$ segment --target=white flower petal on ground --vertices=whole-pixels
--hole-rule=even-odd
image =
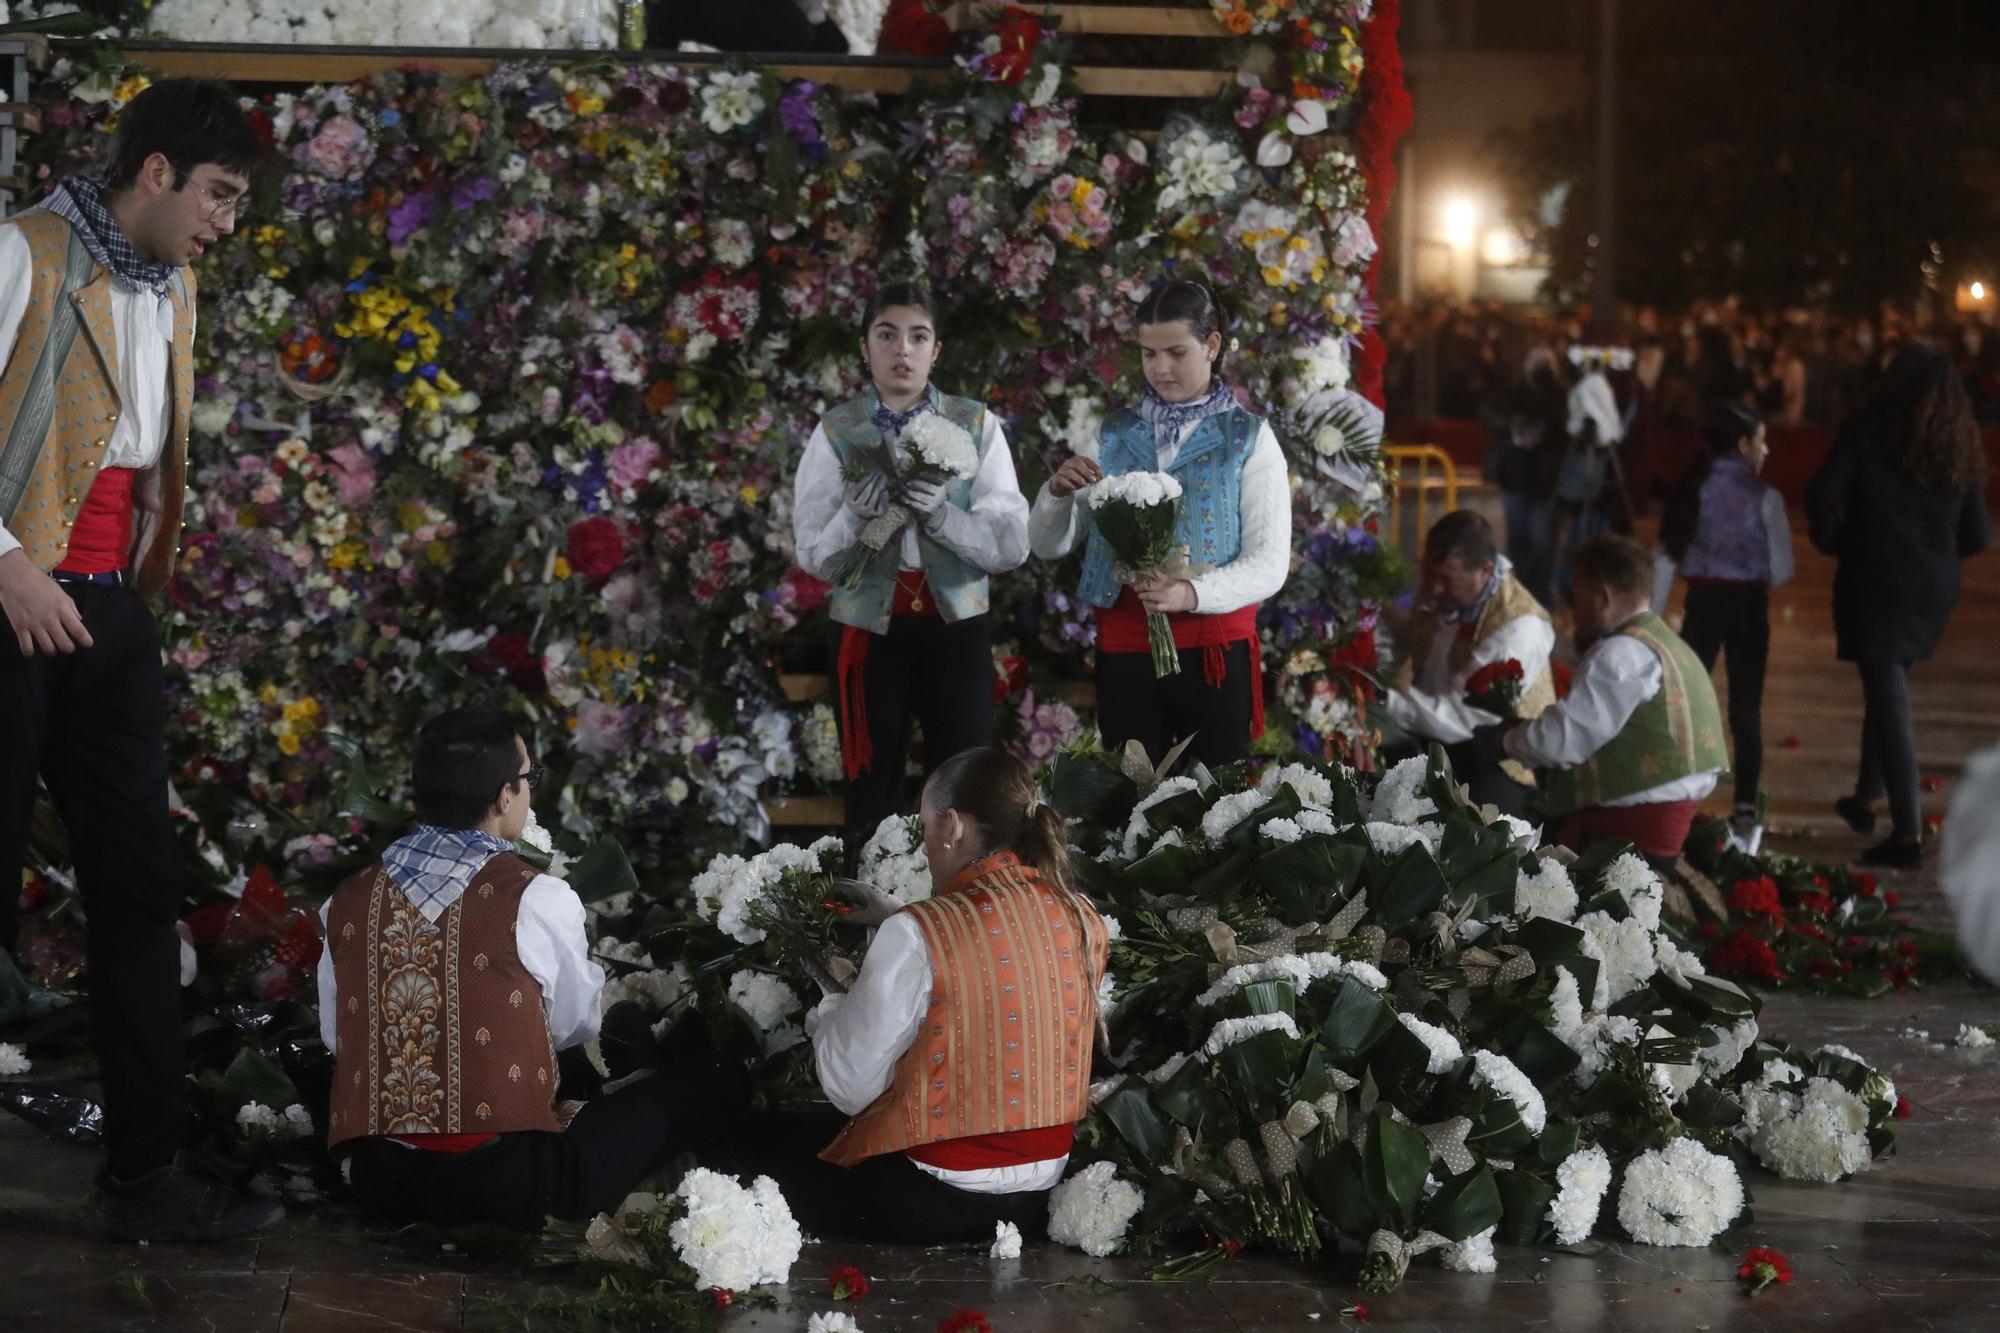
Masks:
[[[1003,1221],[996,1223],[995,1236],[989,1251],[990,1258],[1003,1260],[1018,1259],[1022,1253],[1023,1238],[1019,1228],[1015,1224]]]
[[[862,1326],[852,1315],[842,1312],[823,1312],[813,1314],[808,1321],[807,1333],[861,1333]]]

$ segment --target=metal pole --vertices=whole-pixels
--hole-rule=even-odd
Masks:
[[[1611,316],[1617,295],[1616,199],[1616,124],[1618,0],[1599,0],[1597,75],[1597,113],[1595,234],[1596,238],[1593,302],[1599,319]]]

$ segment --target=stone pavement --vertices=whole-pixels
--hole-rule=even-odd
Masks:
[[[1764,1027],[1802,1042],[1843,1042],[1887,1070],[1914,1106],[1893,1153],[1857,1179],[1835,1186],[1790,1183],[1753,1173],[1754,1241],[1789,1256],[1796,1280],[1749,1300],[1735,1282],[1736,1255],[1617,1244],[1592,1257],[1499,1247],[1499,1272],[1483,1276],[1445,1273],[1419,1260],[1402,1291],[1375,1298],[1358,1293],[1352,1249],[1311,1267],[1265,1256],[1240,1256],[1206,1284],[1153,1284],[1133,1261],[1095,1261],[1055,1246],[1030,1246],[1017,1262],[907,1248],[809,1245],[776,1309],[736,1308],[720,1322],[725,1330],[803,1329],[810,1313],[827,1309],[824,1275],[837,1263],[855,1263],[876,1285],[865,1302],[848,1308],[867,1330],[928,1329],[960,1307],[981,1309],[1000,1333],[1153,1328],[1192,1332],[1359,1327],[1342,1309],[1362,1300],[1368,1328],[1629,1330],[2000,1329],[2000,1047],[1972,1051],[1945,1045],[1963,1022],[2000,1027],[2000,991],[1960,987],[1902,992],[1874,1002],[1776,997],[1764,1007]],[[0,1115],[0,1317],[19,1330],[443,1330],[523,1327],[520,1305],[543,1279],[488,1261],[370,1233],[340,1206],[296,1217],[273,1237],[214,1248],[110,1245],[89,1235],[79,1211],[97,1161],[94,1152],[52,1143],[14,1117]],[[1831,662],[1830,563],[1802,549],[1798,582],[1774,597],[1772,672],[1765,713],[1768,788],[1774,792],[1774,846],[1830,860],[1862,845],[1832,818],[1829,802],[1850,784],[1859,728],[1859,689],[1850,668]],[[1966,594],[1940,657],[1913,676],[1920,758],[1947,788],[1927,801],[1938,814],[1968,753],[2000,738],[2000,556],[1968,565]],[[1888,877],[1925,925],[1944,927],[1941,903],[1928,877]]]

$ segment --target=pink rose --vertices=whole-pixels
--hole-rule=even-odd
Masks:
[[[617,753],[623,744],[623,719],[621,710],[614,706],[593,700],[585,700],[578,705],[574,744],[580,753],[596,757],[605,757]]]
[[[334,116],[323,124],[316,135],[304,147],[305,160],[319,173],[331,179],[355,179],[374,161],[375,148],[363,127],[349,116]]]
[[[360,445],[350,442],[331,450],[327,456],[333,467],[334,479],[342,504],[350,508],[357,508],[365,505],[372,495],[376,479],[372,460]]]
[[[619,446],[612,451],[608,466],[609,475],[621,488],[634,490],[644,483],[650,473],[658,464],[661,454],[659,444],[649,440],[635,440]]]

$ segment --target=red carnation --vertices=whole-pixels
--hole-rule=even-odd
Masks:
[[[495,635],[488,643],[487,650],[507,674],[517,688],[531,695],[540,695],[546,688],[541,656],[532,650],[527,634],[509,632]]]
[[[851,1265],[838,1265],[832,1271],[828,1280],[829,1295],[836,1301],[861,1301],[867,1296],[870,1286],[869,1280],[859,1269]]]
[[[614,520],[600,515],[585,519],[571,525],[568,531],[567,559],[573,570],[592,583],[602,583],[623,563],[625,555],[624,537]]]
[[[987,1318],[982,1312],[968,1308],[963,1308],[937,1323],[937,1333],[992,1333],[992,1328]]]
[[[1893,1113],[1895,1118],[1910,1118],[1912,1114],[1912,1105],[1906,1096],[1899,1095]]]
[[[1717,974],[1778,983],[1786,980],[1772,946],[1744,930],[1738,930],[1707,956],[1707,966]]]
[[[1893,890],[1888,890],[1883,893],[1882,897],[1886,906],[1893,909],[1898,906],[1900,901],[1899,894]]]
[[[1486,664],[1473,673],[1466,683],[1465,699],[1470,706],[1504,717],[1511,717],[1519,703],[1525,682],[1524,670],[1517,660],[1507,659]]]
[[[1854,885],[1859,892],[1865,896],[1872,896],[1877,892],[1878,882],[1872,873],[1864,872],[1857,872],[1852,877]]]
[[[709,1293],[718,1311],[726,1311],[733,1301],[733,1290],[719,1287],[709,1288]]]
[[[1766,916],[1775,924],[1782,919],[1782,909],[1779,901],[1778,886],[1769,876],[1751,880],[1743,880],[1736,883],[1729,893],[1728,903],[1733,912],[1746,916]]]
[[[1797,895],[1797,904],[1800,909],[1822,915],[1830,915],[1833,910],[1833,901],[1827,894],[1815,892],[1805,892]]]
[[[1774,1283],[1789,1283],[1793,1277],[1788,1262],[1782,1254],[1775,1250],[1762,1247],[1754,1247],[1748,1250],[1739,1271],[1739,1278],[1745,1282],[1748,1294],[1754,1295]]]

